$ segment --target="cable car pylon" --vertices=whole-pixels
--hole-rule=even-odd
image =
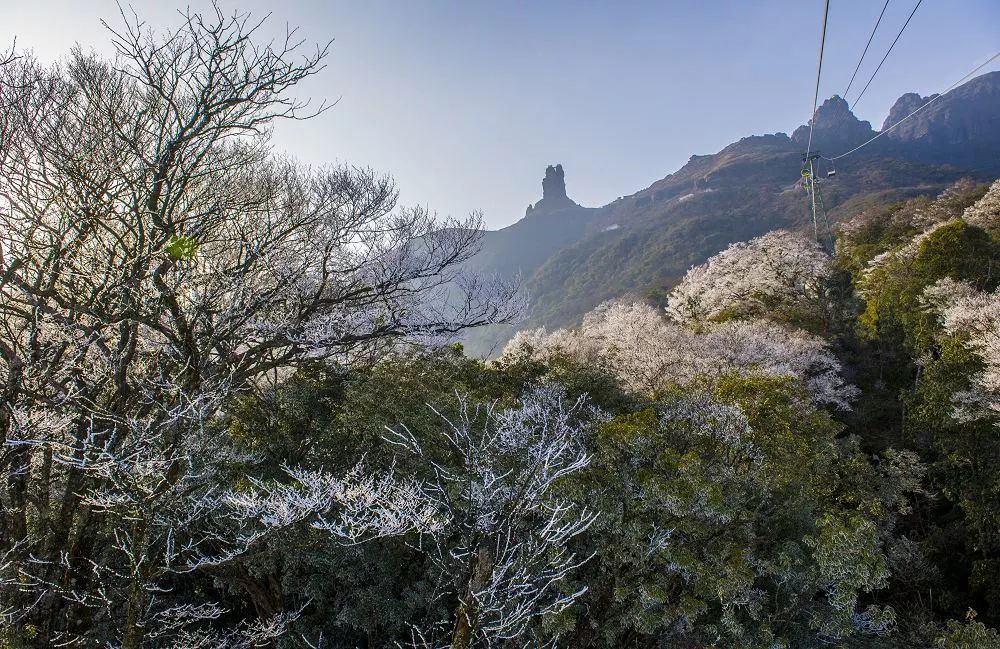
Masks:
[[[801,174],[803,178],[810,197],[812,222],[813,224],[815,241],[823,247],[829,254],[834,254],[834,240],[827,213],[816,176],[815,161],[822,157],[818,152],[812,151],[803,156],[803,166]],[[835,172],[828,175],[833,176]]]

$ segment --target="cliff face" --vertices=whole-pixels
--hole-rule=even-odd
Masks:
[[[882,130],[884,130],[917,110],[928,101],[937,97],[937,94],[922,98],[918,93],[905,93],[895,102],[882,126]],[[898,139],[911,139],[907,133],[911,127],[909,124],[898,127],[903,130],[895,130],[886,136]]]
[[[885,138],[897,144],[907,146],[914,154],[938,161],[950,161],[967,166],[978,165],[977,159],[981,157],[991,170],[1000,173],[1000,71],[979,76],[942,97],[888,133]],[[909,93],[899,98],[890,111],[882,129],[887,128],[938,96],[921,97],[915,93]],[[989,165],[991,157],[994,165]]]

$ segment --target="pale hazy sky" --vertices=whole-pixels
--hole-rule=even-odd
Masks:
[[[814,83],[822,0],[659,0],[655,1],[435,0],[223,0],[223,7],[271,14],[275,26],[300,25],[302,37],[316,41],[334,40],[327,69],[302,89],[309,96],[340,101],[333,109],[311,122],[278,125],[278,146],[311,163],[339,161],[372,166],[395,175],[405,203],[426,205],[443,214],[461,215],[480,208],[493,229],[514,222],[541,193],[540,181],[546,164],[563,163],[570,197],[595,207],[640,189],[680,167],[691,154],[711,153],[744,135],[791,130],[808,119]],[[925,0],[855,113],[879,127],[894,99],[904,92],[937,93],[1000,49],[1000,0]],[[0,0],[0,33],[47,61],[60,57],[75,43],[108,52],[108,38],[98,19],[120,20],[114,0]],[[822,96],[842,93],[883,4],[882,0],[832,0]],[[859,77],[863,86],[917,0],[892,0]],[[184,1],[138,0],[130,5],[152,25],[174,25]],[[1000,60],[986,70],[1000,69]]]

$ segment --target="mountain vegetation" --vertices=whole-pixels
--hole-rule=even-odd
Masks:
[[[294,41],[261,44],[249,17],[188,13],[178,30],[159,36],[135,21],[112,33],[118,55],[110,61],[76,49],[58,66],[14,52],[0,70],[0,648],[59,647],[279,649],[516,647],[1000,649],[1000,272],[1000,184],[932,163],[872,155],[828,184],[838,224],[833,252],[795,229],[802,189],[787,186],[786,167],[798,171],[796,134],[749,139],[691,164],[648,191],[594,212],[568,199],[561,166],[547,171],[543,197],[503,245],[555,214],[579,222],[577,234],[539,240],[522,270],[539,282],[579,263],[579,286],[567,294],[563,326],[524,328],[491,361],[467,355],[454,338],[470,329],[516,323],[526,310],[516,283],[482,274],[480,221],[438,221],[425,210],[399,208],[392,180],[364,168],[305,166],[270,150],[273,123],[316,114],[293,92],[326,58]],[[835,126],[823,142],[853,143],[872,132],[834,101],[822,109]],[[759,178],[756,191],[732,178]],[[649,280],[659,291],[635,294]]]
[[[800,175],[808,130],[804,125],[791,133],[746,137],[713,155],[694,155],[684,167],[642,190],[596,209],[548,212],[543,204],[509,227],[485,235],[477,262],[482,269],[498,271],[510,279],[519,275],[532,300],[527,327],[578,325],[583,315],[602,302],[625,294],[665,296],[692,265],[699,264],[736,241],[745,241],[776,229],[811,232],[810,216]],[[967,82],[867,147],[835,163],[819,160],[823,200],[833,223],[846,220],[870,202],[879,204],[917,196],[933,196],[963,177],[985,182],[1000,175],[997,151],[1000,146],[1000,72],[992,72]],[[877,135],[869,123],[856,119],[842,98],[834,96],[821,105],[815,117],[814,149],[829,157],[845,152]],[[470,353],[494,355],[516,329],[507,326],[466,340]],[[892,108],[883,129],[935,97],[902,96]],[[540,259],[537,241],[545,241],[546,256]]]

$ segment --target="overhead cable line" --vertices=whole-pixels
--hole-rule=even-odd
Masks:
[[[818,99],[820,84],[827,26],[827,22],[829,10],[829,0],[825,0],[821,36],[819,55],[813,105],[810,121],[810,127],[806,153],[807,159],[810,154],[816,113],[818,105]]]
[[[913,17],[923,0],[918,0],[914,8],[900,30],[882,59],[867,83],[852,105],[852,109],[859,102],[874,79]]]
[[[881,22],[890,0],[886,0],[880,14],[863,51],[853,74],[843,94],[845,99],[854,81],[869,48],[873,40],[875,34]]]
[[[811,198],[811,208],[814,233],[817,243],[824,242],[829,228],[824,208],[824,221],[825,227],[821,235],[817,210],[817,188],[815,176],[814,160],[818,157],[819,153],[813,153],[811,148],[812,144],[818,104],[818,99],[821,77],[830,1],[825,0],[815,88],[814,93],[814,99],[811,116],[809,123],[809,134],[806,151],[803,160],[803,168],[802,175],[805,180],[806,186]]]
[[[831,158],[824,157],[823,159],[830,161],[835,161],[853,153],[870,144],[884,135],[892,131],[898,126],[940,99],[985,67],[1000,57],[1000,51],[980,65],[950,86],[943,92],[939,94],[890,126],[884,129],[870,139],[854,148],[846,152]]]

